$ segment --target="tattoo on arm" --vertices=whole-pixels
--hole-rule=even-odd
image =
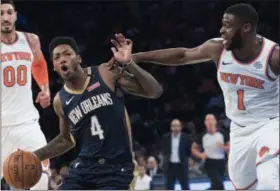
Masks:
[[[55,157],[60,155],[66,152],[72,148],[74,147],[73,141],[71,140],[71,136],[67,137],[65,137],[61,134],[60,134],[56,137],[50,142],[45,146],[35,151],[34,152],[38,158],[42,161],[46,159]]]

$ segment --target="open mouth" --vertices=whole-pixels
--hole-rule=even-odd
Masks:
[[[68,67],[66,66],[61,66],[61,71],[65,73],[68,72]]]

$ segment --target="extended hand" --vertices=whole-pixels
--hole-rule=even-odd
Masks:
[[[114,57],[116,61],[123,65],[126,65],[130,63],[132,58],[132,46],[133,44],[131,40],[130,39],[126,39],[122,34],[115,34],[116,40],[112,39],[111,41],[114,45],[116,47],[112,47],[111,49],[113,53]]]

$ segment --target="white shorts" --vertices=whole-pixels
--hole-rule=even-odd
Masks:
[[[228,165],[229,167],[229,175],[232,182],[235,188],[244,190],[248,189],[254,185],[257,181],[258,177],[257,170],[258,165],[267,161],[274,158],[279,157],[279,117],[273,119],[265,121],[260,123],[249,125],[245,127],[241,127],[236,124],[233,121],[231,125],[230,142],[230,149]],[[269,171],[273,171],[277,169],[267,169]]]
[[[38,122],[38,120],[34,120],[19,125],[13,126],[2,126],[2,153],[1,158],[2,156],[1,170],[3,170],[2,166],[4,162],[4,161],[10,154],[18,149],[26,150],[32,152],[46,145],[47,143],[46,139],[42,131]],[[49,166],[49,160],[47,160],[42,162],[43,170],[43,171],[48,172]]]

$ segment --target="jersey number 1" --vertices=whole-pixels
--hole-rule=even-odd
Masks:
[[[238,91],[237,89],[238,101],[238,109],[241,110],[245,110],[246,109],[244,105],[244,90],[243,89],[239,89]]]
[[[3,73],[3,78],[4,76],[3,82],[6,87],[13,87],[16,83],[20,86],[24,86],[27,82],[27,67],[25,65],[21,65],[16,68],[16,69],[11,66],[8,66],[4,68]]]
[[[98,120],[96,116],[93,116],[91,119],[91,132],[92,136],[94,136],[98,135],[100,140],[104,139],[104,137],[103,133],[104,133],[102,129],[101,130],[101,125],[100,125]]]

